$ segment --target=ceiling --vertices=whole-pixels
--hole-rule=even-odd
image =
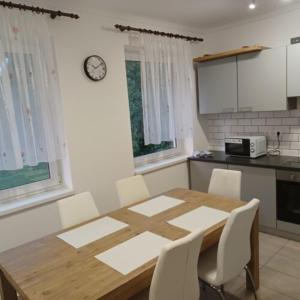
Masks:
[[[300,5],[300,0],[256,0],[257,8],[251,11],[248,7],[250,0],[65,0],[64,3],[68,3],[71,7],[75,4],[79,4],[83,5],[87,8],[118,13],[123,13],[132,15],[136,15],[140,17],[147,17],[191,27],[206,29],[223,26],[228,24],[246,20],[258,17],[262,15],[273,13],[283,10],[291,9],[296,5]]]

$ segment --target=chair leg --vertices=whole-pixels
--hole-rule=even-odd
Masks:
[[[250,281],[253,291],[255,298],[255,300],[259,299],[257,297],[257,296],[255,284],[253,277],[250,270],[249,270],[248,266],[244,266],[246,267],[244,268],[246,272],[247,277],[251,280]]]
[[[225,294],[224,292],[224,288],[223,286],[219,287],[213,286],[215,285],[210,285],[211,288],[215,290],[218,294],[221,300],[226,300]]]
[[[205,293],[206,290],[206,286],[208,284],[199,278],[198,279],[198,280],[200,288],[202,288]]]

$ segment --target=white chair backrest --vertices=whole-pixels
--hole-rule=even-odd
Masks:
[[[200,295],[197,268],[197,264],[204,234],[204,231],[196,231],[183,238],[179,239],[164,246],[160,254],[153,276],[150,288],[149,300],[164,300],[168,299],[177,300],[198,300]]]
[[[241,193],[241,171],[230,170],[224,169],[213,169],[208,190],[208,193],[231,198],[240,199]]]
[[[250,260],[251,254],[250,238],[253,221],[259,205],[259,199],[254,199],[245,205],[232,211],[229,218],[226,223],[219,241],[217,257],[217,276],[216,280],[219,282],[226,282],[237,276],[243,269]]]
[[[128,205],[132,204],[150,197],[150,194],[143,177],[142,175],[137,175],[131,177],[125,178],[117,181],[116,183],[116,187],[119,200],[122,207]]]
[[[84,193],[77,194],[73,196],[62,199],[57,202],[61,221],[63,229],[68,228],[97,217],[100,215],[93,198],[90,192],[82,192]]]

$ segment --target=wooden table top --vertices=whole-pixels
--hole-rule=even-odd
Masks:
[[[62,299],[66,300],[89,299],[126,299],[150,285],[157,258],[156,258],[125,276],[101,262],[97,260],[94,256],[108,249],[145,231],[150,231],[172,240],[180,238],[190,233],[165,222],[203,205],[229,212],[245,204],[245,202],[221,197],[184,189],[175,189],[163,194],[165,195],[184,200],[184,203],[152,217],[147,217],[124,208],[112,212],[107,215],[130,225],[126,228],[78,249],[72,247],[60,239],[56,237],[56,233],[7,251],[0,254],[0,269],[11,284],[24,299],[37,300],[50,299],[57,300]],[[224,226],[224,221],[206,230],[201,252],[217,243]]]

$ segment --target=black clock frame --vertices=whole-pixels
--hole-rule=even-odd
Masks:
[[[107,67],[105,62],[103,58],[98,55],[91,55],[87,57],[84,61],[84,71],[87,77],[91,80],[97,82],[102,80],[106,77],[107,71]],[[93,57],[96,57],[102,60],[105,65],[105,73],[103,77],[99,79],[96,79],[92,77],[89,73],[87,68],[87,64],[89,59]]]

